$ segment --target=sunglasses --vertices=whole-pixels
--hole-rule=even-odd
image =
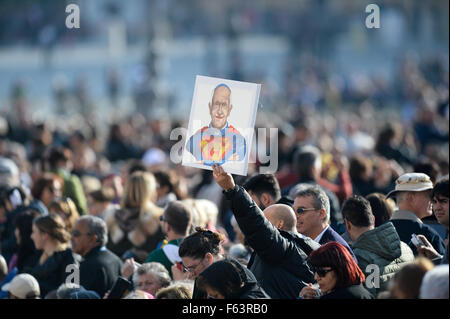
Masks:
[[[91,236],[89,235],[91,235],[90,233],[86,233],[84,234],[76,230],[73,230],[71,233],[72,237],[79,237],[83,235]]]
[[[314,273],[318,273],[316,274],[320,277],[325,277],[327,273],[331,272],[332,271],[334,270],[332,269],[325,269],[321,267],[312,267],[313,274]]]

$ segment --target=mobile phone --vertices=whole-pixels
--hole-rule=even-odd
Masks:
[[[123,277],[119,276],[114,284],[112,289],[111,290],[107,299],[120,299],[122,298],[131,291],[133,287],[132,283]]]
[[[422,245],[425,246],[425,244],[416,234],[412,234],[411,236],[411,240],[412,244],[413,244],[417,247],[422,246]]]

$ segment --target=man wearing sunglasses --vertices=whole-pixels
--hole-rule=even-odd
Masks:
[[[242,186],[236,186],[231,175],[225,172],[221,166],[213,164],[213,177],[223,190],[226,198],[231,201],[232,212],[249,245],[254,249],[255,254],[248,266],[264,290],[274,299],[295,299],[306,283],[314,281],[314,276],[307,263],[308,254],[320,246],[309,238],[297,234],[294,221],[289,225],[278,224],[275,217],[280,215],[276,212],[280,209],[290,210],[293,221],[294,214],[289,206],[281,204],[271,206],[262,212]]]
[[[102,296],[111,289],[117,279],[121,274],[122,262],[119,257],[110,251],[105,247],[108,239],[106,223],[100,218],[93,216],[87,215],[79,218],[75,223],[72,232],[72,250],[83,257],[83,259],[80,264],[80,285],[89,290],[93,290]]]
[[[348,249],[355,261],[357,260],[352,250],[348,244],[330,225],[330,203],[328,197],[320,186],[310,186],[304,188],[297,192],[294,203],[294,209],[297,219],[297,231],[303,235],[309,237],[318,243],[322,245],[328,242],[334,241],[338,242]]]

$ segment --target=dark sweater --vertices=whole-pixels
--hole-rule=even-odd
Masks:
[[[40,287],[41,295],[43,297],[51,291],[56,289],[65,282],[66,278],[70,273],[66,273],[66,267],[71,264],[78,264],[78,261],[73,254],[71,249],[67,248],[66,250],[55,252],[41,265],[39,262],[31,269],[30,274],[34,276],[38,282]]]
[[[106,292],[111,289],[117,279],[121,274],[122,262],[120,258],[104,247],[96,247],[89,252],[84,258],[84,259],[80,264],[80,284],[87,290],[93,290],[103,297]]]

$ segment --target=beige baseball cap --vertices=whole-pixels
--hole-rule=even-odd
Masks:
[[[401,175],[396,181],[395,185],[395,189],[388,193],[386,197],[390,197],[394,195],[398,192],[418,192],[433,189],[433,184],[429,176],[423,173],[406,173],[408,174]]]
[[[2,289],[4,291],[9,291],[9,293],[20,299],[32,299],[40,296],[40,290],[39,285],[36,279],[32,275],[28,274],[19,274],[15,276],[11,282],[3,286]]]

